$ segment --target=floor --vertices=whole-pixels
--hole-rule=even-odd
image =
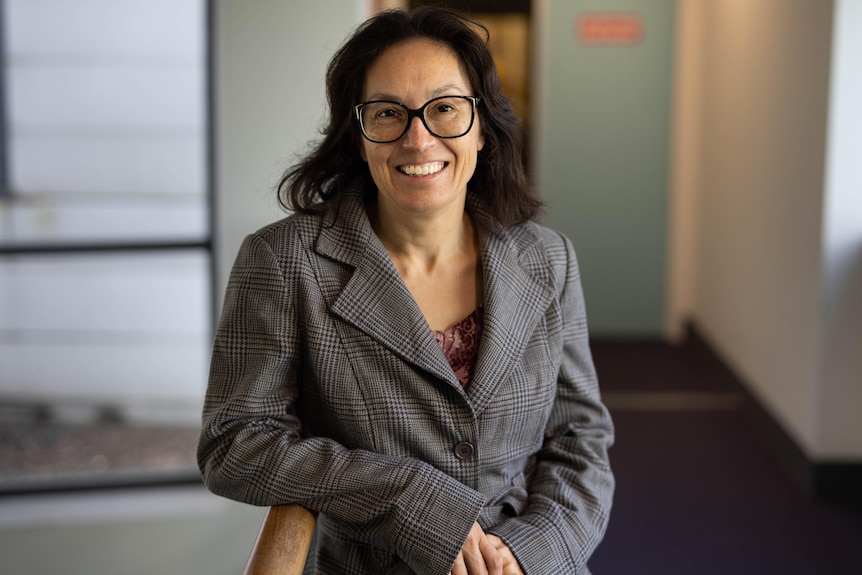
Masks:
[[[605,398],[614,417],[618,437],[611,453],[618,484],[608,533],[590,563],[594,575],[709,575],[713,574],[802,575],[862,574],[862,510],[811,499],[791,478],[770,450],[757,440],[739,384],[722,365],[698,349],[655,342],[594,342],[593,351]],[[44,477],[56,476],[59,463],[108,478],[120,489],[102,490],[79,489],[60,493],[32,492],[12,489],[0,494],[0,552],[5,572],[29,575],[52,573],[99,575],[168,573],[234,575],[241,571],[264,511],[217,498],[192,482],[158,488],[122,483],[113,472],[135,467],[127,458],[133,431],[114,424],[103,429],[101,447],[93,429],[67,429],[58,436],[45,432],[27,439],[27,434],[7,428],[0,449],[17,442],[19,457],[28,454],[28,466],[44,460],[42,449],[65,449],[52,468],[29,468]],[[188,470],[195,438],[185,430],[174,437],[146,434],[138,442],[150,465],[169,471]],[[92,441],[69,451],[68,441],[73,431]],[[22,485],[20,481],[6,482],[6,488]]]
[[[862,574],[862,513],[859,508],[813,500],[779,462],[774,453],[758,440],[737,382],[723,366],[699,351],[652,342],[595,342],[593,351],[604,395],[616,423],[616,443],[611,453],[618,484],[609,528],[590,565],[595,574],[682,575],[700,574],[817,575]]]

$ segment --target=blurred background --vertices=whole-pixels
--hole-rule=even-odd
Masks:
[[[619,429],[612,455],[620,484],[610,530],[593,563],[595,573],[860,573],[862,561],[854,551],[862,535],[862,211],[862,3],[857,0],[491,0],[446,2],[468,11],[490,29],[490,45],[507,94],[523,121],[526,166],[549,205],[543,222],[568,234],[578,251],[596,361],[605,396]],[[239,573],[246,559],[264,511],[219,499],[202,489],[194,459],[211,340],[232,260],[244,235],[280,217],[273,186],[323,128],[325,63],[354,26],[375,11],[423,2],[355,0],[0,0],[0,105],[0,557],[15,573]]]

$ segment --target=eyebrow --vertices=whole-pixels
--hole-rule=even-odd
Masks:
[[[446,93],[450,92],[460,92],[461,87],[453,84],[449,84],[440,87],[434,90],[431,94],[431,99],[447,95],[455,95]],[[380,92],[371,95],[368,97],[368,101],[375,100],[382,100],[391,101],[399,103],[401,102],[400,98],[392,94]]]

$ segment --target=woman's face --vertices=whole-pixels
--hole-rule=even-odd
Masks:
[[[472,128],[463,137],[442,139],[431,134],[419,118],[413,118],[406,133],[394,142],[384,144],[374,143],[362,138],[361,156],[367,162],[379,192],[378,197],[382,213],[409,215],[419,213],[428,214],[447,209],[462,210],[468,182],[474,173],[478,154],[484,143],[477,111]],[[429,100],[442,96],[475,96],[463,72],[457,54],[445,45],[423,37],[402,42],[387,49],[369,67],[365,81],[364,101],[377,100],[390,100],[414,109],[420,108]]]

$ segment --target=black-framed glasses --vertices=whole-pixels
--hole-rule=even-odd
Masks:
[[[368,101],[354,106],[354,111],[364,137],[373,143],[389,143],[400,139],[407,131],[414,117],[419,117],[426,128],[432,135],[441,138],[457,138],[466,135],[471,129],[474,122],[476,109],[481,97],[463,96],[444,96],[430,100],[418,109],[412,109],[402,104],[393,101],[379,100]]]

